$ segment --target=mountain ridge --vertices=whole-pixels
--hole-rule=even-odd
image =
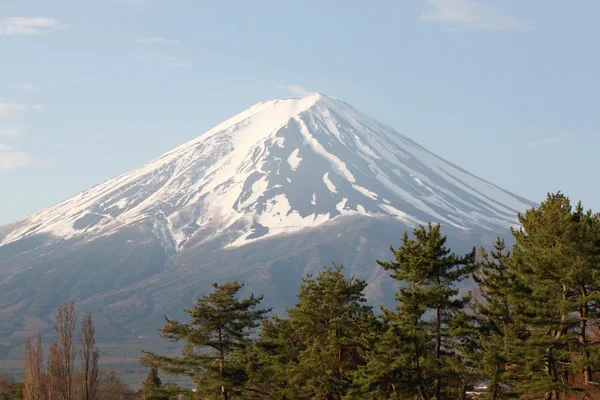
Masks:
[[[407,137],[355,109],[339,99],[317,93],[301,97],[261,101],[197,137],[169,151],[140,167],[99,184],[70,198],[0,228],[0,246],[39,234],[47,234],[58,239],[76,237],[88,238],[113,233],[121,227],[148,218],[156,220],[155,234],[162,239],[165,248],[177,252],[199,228],[217,235],[243,225],[229,246],[243,245],[247,241],[316,226],[337,216],[355,214],[377,216],[390,215],[412,226],[432,220],[465,229],[475,224],[510,226],[516,223],[514,213],[534,204],[492,184],[437,156]],[[331,194],[333,207],[316,205],[318,192],[320,202],[328,202],[326,192],[313,190],[309,207],[305,198],[296,205],[287,188],[276,190],[290,183],[295,176],[312,180],[301,185],[314,188],[317,178]],[[449,185],[435,187],[429,176],[407,164],[416,158],[437,167],[436,178],[443,175]],[[302,170],[305,157],[329,164],[318,177]],[[287,162],[286,183],[276,177]],[[457,187],[464,191],[469,203],[454,195]],[[417,208],[416,212],[405,212],[406,208]],[[342,194],[337,190],[340,185],[346,187]],[[209,214],[208,221],[200,214]]]

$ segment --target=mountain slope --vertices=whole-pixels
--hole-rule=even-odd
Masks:
[[[336,99],[317,94],[298,99],[282,99],[258,103],[195,139],[135,170],[112,179],[0,230],[0,246],[40,234],[59,239],[80,237],[88,240],[114,233],[125,226],[151,221],[155,234],[171,254],[179,253],[189,239],[200,234],[207,240],[219,235],[226,235],[224,246],[238,246],[253,240],[316,226],[342,215],[391,216],[411,226],[429,221],[433,221],[465,230],[481,227],[490,231],[506,228],[516,223],[516,213],[533,204],[480,179],[432,154],[411,140]]]
[[[376,303],[392,301],[394,285],[374,260],[390,258],[389,244],[398,245],[403,232],[421,223],[440,222],[453,250],[459,253],[469,251],[473,246],[490,245],[498,235],[509,239],[509,227],[517,224],[516,214],[535,204],[505,191],[432,154],[413,141],[338,100],[318,93],[298,99],[289,98],[258,103],[191,141],[130,172],[120,175],[62,202],[0,228],[0,358],[13,361],[16,372],[20,367],[18,348],[27,332],[52,330],[52,314],[58,304],[66,300],[75,301],[77,310],[93,312],[101,347],[131,352],[132,365],[119,360],[116,366],[134,370],[140,347],[152,347],[165,313],[176,318],[215,282],[234,280],[246,282],[245,291],[265,295],[265,303],[281,313],[294,301],[301,277],[333,262],[345,264],[345,271],[369,281],[368,298]]]

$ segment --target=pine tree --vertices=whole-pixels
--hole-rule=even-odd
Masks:
[[[196,383],[197,393],[211,399],[220,397],[226,400],[239,393],[247,379],[244,369],[236,355],[238,350],[246,347],[250,344],[249,331],[259,326],[259,322],[271,310],[257,309],[263,297],[252,296],[238,300],[237,295],[243,285],[236,282],[230,282],[222,285],[214,284],[214,291],[208,295],[198,298],[192,310],[185,310],[190,316],[190,322],[184,323],[165,317],[167,323],[161,330],[163,337],[173,342],[185,341],[182,357],[168,357],[145,351],[141,361],[142,364],[155,367],[167,374],[188,376]]]
[[[518,315],[522,313],[521,307],[522,299],[528,293],[528,289],[521,284],[517,277],[509,268],[511,254],[506,249],[505,241],[498,238],[494,249],[489,255],[482,247],[481,252],[482,261],[478,263],[476,272],[473,276],[475,281],[479,286],[480,298],[474,302],[474,309],[478,321],[480,337],[481,350],[478,354],[478,371],[481,376],[489,380],[489,398],[493,400],[513,397],[517,395],[514,390],[515,384],[520,378],[516,367],[523,361],[521,355],[523,347],[527,346],[526,341],[529,336],[528,331],[518,323]]]
[[[365,365],[360,368],[354,376],[354,389],[350,392],[358,398],[371,399],[400,399],[408,392],[414,392],[406,389],[415,387],[413,363],[411,356],[411,338],[398,323],[396,314],[387,309],[383,308],[383,313],[381,320],[377,320],[363,336],[364,340],[371,344],[364,346],[363,356],[366,361]]]
[[[141,392],[144,400],[167,400],[168,396],[162,392],[162,382],[155,367],[150,366],[148,370],[148,374],[146,379],[144,380]]]
[[[473,270],[475,251],[460,257],[445,247],[446,237],[441,234],[439,225],[430,225],[426,228],[422,226],[414,230],[414,239],[409,239],[408,234],[404,234],[401,247],[397,250],[390,248],[395,257],[393,262],[377,262],[386,270],[392,272],[391,276],[402,284],[395,298],[399,304],[396,309],[393,326],[401,332],[403,342],[408,344],[405,355],[410,361],[410,379],[400,390],[407,395],[416,395],[420,400],[441,399],[457,388],[450,388],[449,383],[465,374],[455,370],[461,356],[456,351],[458,345],[457,336],[466,333],[461,328],[461,322],[468,320],[464,313],[469,297],[458,297],[459,291],[455,285],[467,277]],[[464,391],[466,384],[458,389]]]
[[[522,317],[523,323],[529,327],[532,337],[528,343],[529,361],[524,364],[529,378],[523,390],[544,395],[546,399],[558,399],[561,392],[580,390],[574,376],[583,376],[583,386],[593,383],[593,367],[592,350],[597,345],[588,339],[589,321],[598,318],[598,308],[600,297],[600,273],[597,268],[600,263],[600,217],[590,211],[585,213],[580,203],[574,210],[567,196],[558,193],[549,195],[539,207],[530,209],[523,215],[519,215],[519,220],[523,228],[513,232],[516,242],[514,247],[512,268],[524,285],[531,287]]]
[[[364,343],[362,336],[373,322],[372,309],[366,305],[364,291],[367,283],[353,276],[348,278],[343,275],[341,266],[335,266],[326,268],[315,277],[309,275],[303,280],[295,307],[288,309],[288,318],[278,318],[265,322],[257,345],[261,351],[259,356],[261,373],[253,378],[254,382],[261,385],[276,398],[317,399],[344,399],[351,388],[354,376],[359,366],[365,364],[361,353]]]

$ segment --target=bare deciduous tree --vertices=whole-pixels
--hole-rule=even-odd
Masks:
[[[120,379],[115,371],[102,371],[99,379],[98,400],[120,400],[133,399],[137,398],[134,392],[131,391]]]
[[[72,380],[73,364],[73,356],[75,352],[73,346],[73,334],[77,317],[74,311],[74,304],[71,302],[65,302],[58,307],[58,309],[54,326],[57,339],[51,348],[50,358],[48,363],[50,379],[52,386],[49,391],[53,397],[49,400],[73,400],[73,384]]]
[[[10,392],[12,391],[14,384],[15,386],[15,379],[8,375],[0,374],[0,399],[1,399],[9,398]]]
[[[38,332],[32,345],[31,337],[29,335],[25,342],[25,356],[23,361],[24,375],[24,385],[23,396],[25,400],[42,400],[46,399],[46,392],[44,386],[45,381],[43,371],[43,352],[41,344],[41,333]]]
[[[82,327],[79,339],[80,345],[79,353],[80,355],[80,368],[81,384],[82,400],[94,400],[97,398],[98,384],[98,375],[99,371],[98,366],[99,354],[99,350],[95,343],[95,329],[92,318],[90,313],[86,313],[83,319]]]
[[[54,337],[50,346],[48,362],[47,367],[47,392],[49,400],[60,400],[60,365],[58,353],[58,345]]]

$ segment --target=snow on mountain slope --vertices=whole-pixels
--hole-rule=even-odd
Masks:
[[[132,171],[109,180],[60,203],[20,220],[1,230],[0,245],[44,233],[55,238],[79,238],[90,240],[135,224],[150,224],[165,247],[178,252],[189,238],[202,236],[205,241],[223,234],[227,246],[239,246],[254,240],[316,226],[341,216],[358,215],[396,218],[411,226],[432,221],[467,230],[477,227],[495,231],[516,224],[516,213],[530,207],[532,203],[478,178],[431,153],[403,135],[365,115],[339,100],[318,93],[301,98],[288,98],[258,103],[193,140]]]

